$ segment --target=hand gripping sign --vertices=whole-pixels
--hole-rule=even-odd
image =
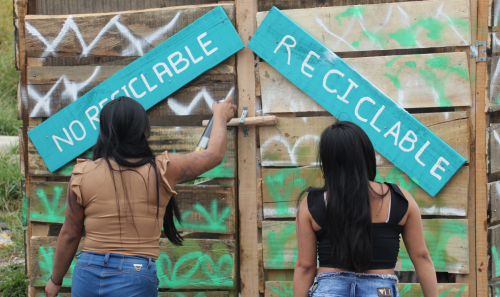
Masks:
[[[133,62],[97,86],[80,98],[50,118],[30,131],[28,135],[51,172],[55,171],[87,150],[95,144],[99,131],[99,114],[104,105],[115,98],[122,96],[128,96],[138,101],[147,110],[204,72],[213,67],[238,51],[244,46],[239,36],[222,7],[218,6],[182,30],[159,45],[142,57]]]
[[[465,162],[465,159],[407,112],[395,103],[331,51],[310,35],[274,6],[265,18],[247,46],[338,119],[341,113],[346,113],[350,119],[365,131],[373,143],[376,150],[407,174],[416,183],[434,197]]]

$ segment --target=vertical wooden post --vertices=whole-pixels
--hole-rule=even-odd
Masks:
[[[258,236],[257,193],[256,183],[257,177],[257,162],[251,150],[250,145],[240,129],[238,133],[238,199],[239,215],[240,277],[241,283],[240,291],[242,297],[259,296],[258,268]],[[244,107],[248,107],[248,117],[255,116],[255,97],[254,53],[247,46],[256,29],[257,0],[235,0],[236,14],[236,28],[246,47],[237,53],[237,65],[238,107],[238,115],[241,116]],[[257,151],[255,126],[250,128],[248,137]]]
[[[486,153],[486,128],[485,95],[487,66],[485,62],[480,62],[476,64],[476,73],[475,78],[476,86],[475,98],[476,142],[476,187],[475,185],[476,193],[476,238],[475,242],[476,250],[476,280],[477,296],[488,296],[487,262],[488,264],[487,253],[487,199],[486,192],[487,184]],[[475,45],[475,41],[487,41],[488,29],[488,0],[478,0],[477,13],[477,38],[472,40],[472,44]],[[483,48],[477,53],[482,56],[481,52]]]

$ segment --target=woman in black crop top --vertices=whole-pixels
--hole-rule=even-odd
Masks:
[[[436,273],[424,240],[421,217],[418,206],[412,196],[404,189],[394,184],[382,184],[374,182],[376,171],[375,151],[369,138],[360,127],[350,122],[340,121],[327,128],[322,134],[319,145],[319,160],[325,183],[324,188],[306,188],[307,196],[300,204],[296,221],[298,252],[294,276],[294,296],[400,296],[396,287],[397,279],[394,272],[399,250],[399,239],[401,235],[418,277],[425,297],[438,297]]]

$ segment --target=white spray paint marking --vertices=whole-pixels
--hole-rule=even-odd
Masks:
[[[371,33],[374,34],[375,34],[386,26],[390,19],[390,17],[392,13],[392,6],[389,6],[389,11],[384,22],[376,29]],[[363,18],[362,18],[358,20],[358,21],[364,32],[371,32],[367,30],[362,22]],[[369,38],[372,43],[377,45],[381,48],[379,49],[384,49],[383,46],[383,45],[376,43]]]
[[[168,105],[176,115],[190,115],[191,113],[199,103],[204,101],[208,106],[211,110],[213,104],[215,101],[204,86],[201,91],[195,96],[191,102],[187,107],[183,105],[176,101],[174,97],[170,97],[166,100]],[[232,87],[228,93],[226,99],[233,93],[235,87]]]
[[[333,36],[349,46],[352,50],[357,51],[357,49],[355,48],[345,40],[341,37],[335,34],[329,30],[320,18],[316,17],[315,18],[316,22],[329,34]]]
[[[467,215],[465,209],[461,209],[450,207],[443,206],[441,207],[436,207],[435,205],[431,207],[421,207],[420,210],[422,214],[427,215],[448,215],[463,216]]]
[[[298,164],[297,156],[296,153],[296,149],[300,147],[302,143],[308,141],[312,141],[319,144],[320,137],[316,135],[305,135],[300,137],[295,143],[292,147],[286,139],[282,138],[278,135],[268,138],[261,146],[261,152],[263,153],[266,147],[273,145],[276,145],[277,142],[282,142],[283,146],[287,148],[287,151],[289,155],[289,160],[269,160],[267,159],[263,160],[263,166],[275,165],[282,164]],[[318,165],[318,162],[312,162],[308,165]]]
[[[449,112],[445,112],[444,115],[446,120],[448,120],[449,116]]]
[[[495,185],[496,191],[498,196],[499,194],[500,196],[500,182],[496,182]]]
[[[441,12],[438,15],[438,16],[441,15],[445,17],[449,22],[450,24],[449,26],[456,34],[458,36],[463,40],[461,41],[465,44],[469,44],[468,43],[463,37],[456,29],[453,25],[454,24],[452,20],[445,14]]]
[[[493,129],[493,134],[495,139],[499,145],[500,147],[500,137],[495,129],[494,131]]]
[[[277,211],[276,207],[271,206],[267,203],[265,203],[264,206],[263,212],[265,217],[277,217]],[[287,216],[295,217],[297,212],[297,208],[295,207],[287,207]]]
[[[493,26],[498,26],[498,21],[500,10],[500,2],[498,1],[494,1],[494,7],[493,22]]]
[[[398,89],[398,104],[401,106],[403,106],[404,96],[404,90],[400,89]]]
[[[410,21],[410,19],[407,13],[398,5],[397,6],[398,10],[403,16],[405,20],[405,22],[408,28],[412,27],[411,26]],[[420,48],[424,47],[416,40],[416,43],[419,48]]]
[[[30,114],[31,117],[36,117],[42,108],[47,114],[51,114],[50,106],[50,102],[52,98],[52,94],[57,88],[61,82],[65,89],[61,94],[61,98],[69,98],[74,102],[78,97],[78,93],[83,89],[91,82],[93,81],[96,76],[99,72],[101,67],[97,66],[89,78],[83,82],[74,82],[69,80],[65,75],[61,76],[58,80],[45,95],[41,95],[32,85],[28,85],[28,95],[30,99],[36,102],[36,105]]]
[[[117,15],[110,20],[98,34],[91,43],[87,45],[80,31],[78,26],[75,22],[72,15],[69,16],[64,23],[63,27],[56,38],[51,42],[46,39],[37,29],[27,22],[25,22],[27,30],[31,35],[35,36],[45,44],[46,48],[41,57],[46,57],[51,54],[56,56],[56,50],[58,46],[71,29],[76,35],[82,47],[82,52],[81,56],[88,56],[92,50],[106,32],[108,32],[114,25],[123,37],[129,41],[129,46],[125,48],[121,54],[123,56],[143,56],[145,48],[152,47],[152,43],[174,27],[182,11],[178,11],[174,18],[167,24],[144,38],[137,37],[125,26],[119,22],[121,15]]]

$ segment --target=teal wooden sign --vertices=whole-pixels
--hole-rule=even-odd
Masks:
[[[218,6],[194,22],[100,84],[71,104],[30,131],[28,135],[51,172],[55,171],[87,150],[95,144],[99,131],[99,113],[103,106],[115,98],[122,96],[127,96],[133,98],[143,105],[146,110],[150,108],[198,76],[240,50],[244,45],[234,27],[222,7]]]
[[[465,162],[464,158],[402,108],[395,103],[330,50],[315,39],[279,10],[273,6],[247,46],[337,118],[348,119],[360,126],[368,135],[377,151],[402,170],[431,195],[435,196]]]

